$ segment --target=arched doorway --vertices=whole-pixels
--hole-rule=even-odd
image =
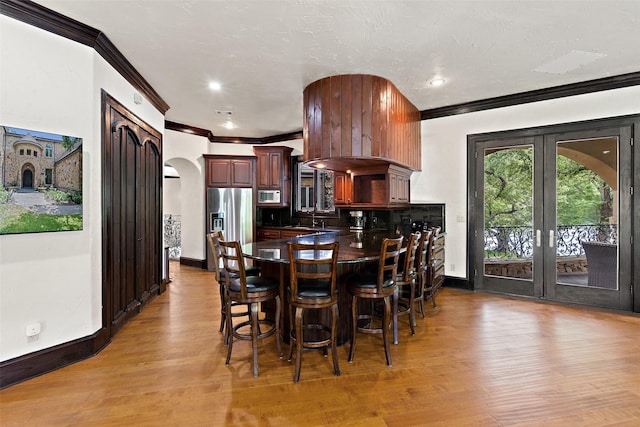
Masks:
[[[33,188],[33,173],[30,169],[26,169],[23,171],[22,178],[22,188],[26,188],[31,189]]]

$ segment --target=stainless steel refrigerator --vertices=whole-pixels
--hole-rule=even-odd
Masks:
[[[239,241],[242,245],[253,242],[253,220],[254,216],[253,197],[253,190],[249,188],[208,188],[207,203],[207,233],[222,230],[225,240],[230,241]],[[207,266],[209,270],[213,270],[212,257],[207,247]]]

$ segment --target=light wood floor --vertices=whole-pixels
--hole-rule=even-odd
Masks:
[[[427,304],[427,319],[419,318],[415,336],[410,336],[407,323],[401,324],[400,344],[392,347],[393,367],[386,367],[380,336],[360,335],[354,363],[347,363],[348,346],[339,348],[341,377],[332,375],[331,359],[317,352],[305,352],[299,385],[292,382],[293,364],[277,358],[274,337],[260,343],[260,377],[252,377],[249,342],[236,342],[230,367],[224,364],[226,352],[219,333],[219,298],[211,273],[171,263],[172,281],[167,290],[122,330],[108,347],[95,357],[0,391],[0,422],[1,426],[25,425],[140,426],[220,426],[224,425],[305,426],[399,426],[422,425],[457,426],[640,426],[640,316],[444,288],[440,295],[436,310]]]

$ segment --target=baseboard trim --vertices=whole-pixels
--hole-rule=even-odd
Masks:
[[[462,289],[471,290],[471,284],[469,280],[465,278],[454,277],[446,276],[445,279],[443,286]]]
[[[111,340],[106,338],[107,330],[103,328],[94,334],[52,347],[17,357],[0,363],[0,389],[2,389],[33,378],[86,359],[95,355],[101,351]]]
[[[180,265],[182,265],[199,268],[204,269],[206,269],[206,261],[204,260],[194,259],[192,258],[180,257]]]

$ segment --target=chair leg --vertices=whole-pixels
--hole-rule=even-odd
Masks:
[[[423,319],[425,318],[424,306],[423,299],[418,300],[419,310],[421,314]]]
[[[295,312],[295,318],[296,340],[296,359],[294,377],[294,383],[297,383],[299,381],[301,365],[304,342],[303,331],[303,317],[304,309],[300,307],[296,307]]]
[[[289,304],[289,321],[290,325],[289,332],[289,349],[288,362],[291,362],[292,360],[294,348],[294,337],[293,339],[295,327],[294,318],[294,314],[293,305]]]
[[[252,349],[253,359],[253,373],[254,377],[258,377],[258,314],[258,303],[252,303],[251,306],[250,316],[251,318]]]
[[[416,323],[415,318],[415,312],[414,308],[415,300],[415,281],[413,281],[410,285],[409,313],[411,334],[415,336],[415,329],[414,327]]]
[[[399,292],[399,288],[396,286],[395,290],[392,297],[393,299],[393,341],[394,345],[398,345],[398,314]]]
[[[281,339],[282,337],[280,320],[281,318],[281,309],[282,311],[281,303],[281,299],[279,295],[275,296],[276,303],[275,326],[276,343],[278,355],[281,360],[283,357],[283,353],[281,343]]]
[[[219,330],[220,333],[224,332],[226,321],[226,303],[224,293],[224,286],[221,284],[219,284],[220,299],[221,305],[221,313],[222,313],[220,325]],[[226,343],[226,337],[225,339],[225,345]]]
[[[384,312],[382,332],[384,344],[386,360],[388,366],[392,366],[389,344],[388,338],[387,336],[390,325],[391,315],[391,304],[389,300],[390,297],[384,297]]]
[[[352,327],[351,336],[350,349],[348,361],[352,362],[354,357],[354,353],[356,341],[357,323],[357,296],[352,296],[351,308],[352,312]]]
[[[336,376],[340,376],[340,372],[337,354],[337,340],[336,336],[337,332],[337,321],[339,313],[338,311],[338,307],[337,303],[332,306],[332,313],[331,336],[331,348],[334,367],[334,373]]]
[[[227,340],[227,344],[228,348],[226,361],[225,364],[229,366],[232,351],[233,343],[233,326],[231,312],[231,300],[227,297],[226,304],[226,310],[227,332],[225,338]]]

